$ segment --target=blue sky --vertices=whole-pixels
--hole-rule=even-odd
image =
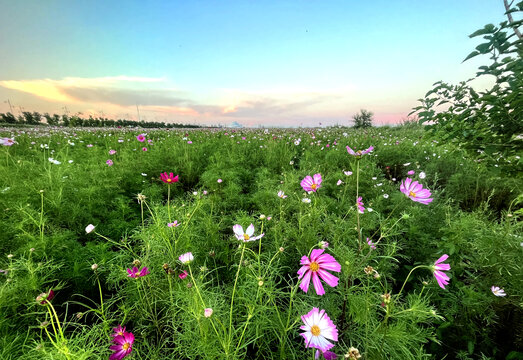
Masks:
[[[480,41],[467,36],[488,23],[497,24],[504,19],[503,1],[466,0],[454,1],[369,1],[96,1],[82,2],[60,1],[7,1],[0,16],[0,112],[10,110],[6,100],[25,110],[62,113],[64,105],[74,113],[137,118],[136,105],[140,106],[140,114],[148,120],[172,121],[205,124],[228,124],[235,121],[247,126],[268,125],[307,126],[349,123],[352,115],[362,108],[374,111],[377,124],[400,121],[437,80],[456,82],[472,77],[478,65],[488,62],[484,58],[461,63]]]

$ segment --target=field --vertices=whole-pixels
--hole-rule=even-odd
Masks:
[[[426,135],[422,127],[412,125],[356,130],[342,127],[305,129],[201,129],[197,130],[89,129],[44,126],[0,129],[0,210],[0,359],[288,359],[324,358],[377,359],[523,359],[522,177],[504,172],[451,145]]]

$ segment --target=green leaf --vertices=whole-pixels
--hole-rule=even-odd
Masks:
[[[476,31],[470,35],[469,36],[470,38],[485,34],[490,34],[495,32],[496,28],[493,24],[486,24],[484,28]]]
[[[480,54],[479,52],[475,50],[476,51],[471,52],[462,62],[464,62]]]
[[[484,54],[488,53],[490,51],[491,45],[490,43],[485,43],[478,45],[476,48],[477,51],[479,51],[479,53]]]

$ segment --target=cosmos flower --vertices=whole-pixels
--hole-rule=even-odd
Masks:
[[[211,308],[205,308],[204,311],[204,315],[207,319],[208,318],[213,314],[213,309]]]
[[[495,296],[502,297],[506,296],[505,290],[501,288],[496,286],[492,286],[491,289],[492,292]]]
[[[123,336],[125,332],[126,328],[120,325],[117,327],[113,328],[114,333],[110,336],[114,337],[119,336]]]
[[[370,247],[370,248],[374,250],[376,249],[376,245],[368,238],[367,239],[367,243]]]
[[[143,151],[145,152],[148,151],[147,147],[143,147],[142,150]]]
[[[244,242],[249,242],[257,240],[264,236],[264,234],[263,233],[257,236],[253,236],[255,231],[254,225],[252,224],[249,225],[245,232],[244,231],[242,226],[238,224],[237,224],[233,226],[233,231],[237,239]]]
[[[110,350],[114,353],[110,355],[109,360],[121,360],[132,352],[132,346],[134,342],[134,335],[129,332],[124,332],[123,335],[119,335],[114,338],[113,341],[115,345],[110,346]]]
[[[336,261],[334,257],[329,254],[323,254],[325,250],[323,249],[314,249],[311,253],[310,260],[306,255],[302,256],[300,262],[302,266],[297,273],[299,275],[298,279],[302,279],[300,287],[304,292],[308,292],[311,277],[316,292],[319,296],[325,294],[325,291],[321,282],[320,278],[328,284],[329,286],[334,287],[338,285],[338,279],[326,270],[340,272],[341,270],[341,265]]]
[[[348,145],[346,148],[349,154],[358,157],[360,157],[371,152],[374,148],[371,145],[368,149],[364,150],[360,150],[356,151],[352,150]]]
[[[321,312],[318,308],[314,308],[307,314],[300,317],[304,323],[299,329],[306,331],[300,334],[305,340],[305,344],[307,348],[316,348],[323,352],[325,352],[332,348],[334,344],[327,340],[338,341],[338,331],[336,327],[322,308]]]
[[[112,149],[110,150],[109,151],[109,155],[114,155],[117,151]]]
[[[411,175],[410,176],[415,174],[415,171],[413,170],[411,170],[407,172],[407,175]]]
[[[313,177],[309,176],[309,175],[304,178],[301,182],[300,184],[305,191],[310,192],[316,192],[321,186],[322,181],[322,177],[320,173],[313,175]]]
[[[316,350],[315,357],[315,359],[319,359],[320,355],[321,354],[325,360],[330,360],[337,359],[337,355],[333,352],[329,351],[321,352],[320,350]]]
[[[278,193],[278,197],[279,197],[283,199],[287,198],[287,194],[286,196],[283,191],[280,190]]]
[[[357,203],[358,211],[363,214],[365,209],[364,204],[362,201],[362,197],[358,197],[357,199]]]
[[[339,186],[344,182],[340,179],[338,180],[336,185]]]
[[[145,140],[145,134],[141,134],[137,136],[136,135],[136,139],[140,142],[144,142]]]
[[[352,171],[343,171],[346,176],[351,176],[353,174]]]
[[[402,192],[415,202],[419,202],[426,205],[433,201],[433,198],[430,198],[431,192],[427,189],[423,189],[423,186],[416,181],[414,181],[410,178],[406,178],[400,185],[400,191]]]
[[[191,252],[187,252],[189,253],[185,253],[179,256],[179,261],[183,264],[187,264],[193,261],[194,259],[194,257]]]
[[[106,160],[106,164],[109,166],[113,166],[114,163],[113,162],[111,159],[107,159],[109,160]]]
[[[439,258],[435,263],[432,268],[433,268],[433,273],[437,281],[439,286],[443,289],[445,289],[445,285],[448,285],[449,277],[442,271],[447,271],[451,269],[450,265],[441,262],[445,261],[448,257],[447,253],[445,254]]]
[[[150,273],[147,267],[143,267],[140,271],[135,265],[132,269],[128,268],[127,270],[128,274],[128,277],[135,278],[137,278],[145,276],[149,274]]]
[[[173,183],[175,183],[179,181],[179,175],[174,176],[174,175],[172,172],[168,174],[169,173],[165,172],[160,174],[160,177],[163,182],[168,184]]]
[[[220,178],[218,179],[217,180],[218,183],[222,183],[224,181]]]
[[[179,277],[181,280],[185,279],[188,275],[187,271],[183,270],[179,275]]]
[[[91,224],[89,224],[85,229],[86,233],[91,233],[95,228],[95,226]]]
[[[55,294],[53,290],[51,288],[48,292],[42,293],[36,297],[36,302],[37,302],[41,305],[46,305],[48,301],[50,301],[54,298]]]
[[[16,143],[14,139],[15,138],[9,138],[5,137],[0,139],[0,144],[2,144],[4,146],[11,146],[15,144]]]
[[[167,226],[170,227],[177,227],[181,224],[176,221],[178,220],[175,220],[175,221],[171,223],[167,223]]]

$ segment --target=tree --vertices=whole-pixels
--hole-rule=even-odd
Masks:
[[[367,128],[372,127],[373,115],[375,115],[371,112],[364,109],[362,109],[359,113],[353,116],[354,126],[354,128]]]

